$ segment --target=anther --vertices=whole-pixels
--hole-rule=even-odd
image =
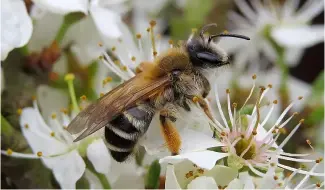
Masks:
[[[20,108],[17,109],[17,114],[20,115],[22,114],[22,109]]]
[[[299,112],[294,112],[293,115],[295,116],[299,115]]]
[[[271,167],[275,167],[277,165],[275,163],[271,163],[270,165]]]
[[[283,128],[279,129],[279,131],[280,133],[285,135],[286,133],[287,135],[287,130],[284,128]]]
[[[126,71],[127,71],[127,67],[126,66],[122,66],[121,69],[121,70]]]
[[[230,89],[226,89],[226,93],[229,94],[230,94]]]
[[[203,174],[204,172],[204,170],[200,168],[201,169],[196,170],[199,172],[197,173]]]
[[[196,96],[195,95],[192,99],[193,102],[196,103],[199,101],[199,98]]]
[[[150,28],[147,28],[146,31],[149,32],[150,32]]]
[[[272,88],[273,87],[272,84],[268,84],[268,88]]]
[[[69,73],[65,75],[64,80],[67,81],[71,81],[75,79],[75,75],[73,73]]]
[[[83,95],[79,98],[84,101],[88,99],[87,98],[86,95]]]
[[[321,157],[319,159],[321,163],[323,160],[323,158]]]
[[[38,153],[37,151],[37,156],[40,157],[43,155],[41,151],[39,151]]]
[[[55,132],[51,132],[50,134],[53,138],[55,136]]]
[[[221,132],[221,136],[226,136],[226,133],[225,132]]]
[[[104,93],[100,93],[100,97],[104,96]]]
[[[105,58],[101,55],[97,58],[101,60]]]
[[[116,65],[120,65],[120,61],[118,60],[114,60],[114,62]]]
[[[273,104],[277,104],[278,102],[278,100],[274,100],[273,103]]]
[[[156,56],[158,54],[155,50],[153,53],[153,56]]]
[[[60,111],[65,114],[68,114],[68,110],[66,108],[62,108]]]
[[[252,74],[252,78],[254,81],[257,77],[257,75],[255,73],[253,76]]]
[[[301,124],[304,123],[304,119],[302,119],[298,122]]]
[[[316,185],[316,187],[320,188],[321,185],[320,182],[317,182]]]
[[[274,128],[272,131],[273,134],[276,134],[276,130]]]
[[[28,126],[30,125],[26,124],[25,123],[24,128],[28,129],[30,127]]]
[[[66,130],[67,130],[68,127],[67,126],[63,126],[63,129]]]
[[[137,35],[136,33],[136,38],[139,39],[141,39],[141,34],[139,32]]]
[[[299,96],[298,99],[298,100],[302,100],[303,98],[303,96]]]
[[[100,41],[98,44],[101,48],[103,45]]]
[[[195,164],[193,164],[193,167],[199,167]]]
[[[34,94],[32,97],[33,102],[34,101],[36,100],[36,96]]]
[[[255,130],[253,130],[252,133],[254,136],[257,135],[257,131]]]
[[[245,136],[246,135],[242,134],[240,136],[243,140]]]
[[[116,46],[113,46],[111,49],[112,52],[116,51]]]
[[[192,28],[191,30],[193,34],[197,32],[197,28]]]
[[[321,160],[317,159],[315,161],[317,164],[321,162],[319,161]]]
[[[133,62],[136,61],[136,57],[134,56],[132,56],[131,59]]]
[[[223,31],[224,34],[228,34],[229,32],[226,30]]]
[[[54,112],[51,116],[52,119],[56,119],[57,117],[55,113]]]
[[[173,40],[169,40],[168,43],[171,45],[173,45],[174,41],[173,43]]]
[[[237,108],[237,103],[233,103],[232,106],[233,108]]]
[[[12,155],[13,151],[9,148],[7,150],[7,154],[10,155]]]
[[[151,20],[149,23],[151,27],[154,27],[156,25],[156,21],[155,20]]]
[[[261,86],[259,87],[261,92],[263,92],[266,88],[263,86]]]
[[[275,179],[273,180],[278,180],[278,177],[276,176],[272,177]]]

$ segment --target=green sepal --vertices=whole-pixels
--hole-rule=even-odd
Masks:
[[[158,160],[156,160],[152,162],[150,166],[147,174],[145,180],[145,188],[148,189],[157,189],[159,186],[160,179],[160,175],[161,167]]]

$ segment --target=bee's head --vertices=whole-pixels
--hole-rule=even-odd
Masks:
[[[226,64],[229,64],[228,56],[226,52],[219,47],[218,47],[216,42],[213,40],[223,37],[232,37],[239,38],[247,40],[251,40],[248,37],[240,35],[234,34],[224,34],[224,33],[216,35],[205,36],[204,33],[208,28],[212,26],[216,26],[216,24],[211,24],[204,26],[201,31],[199,36],[195,37],[192,37],[187,41],[186,46],[188,52],[190,57],[190,59],[194,67],[206,69],[204,68],[214,68],[219,67]]]

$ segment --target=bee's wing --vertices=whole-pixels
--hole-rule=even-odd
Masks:
[[[122,84],[100,98],[96,103],[92,104],[82,111],[72,120],[67,129],[71,134],[75,134],[79,133],[84,130],[85,131],[74,140],[75,142],[80,140],[95,132],[104,126],[120,113],[131,107],[135,106],[138,101],[144,100],[156,94],[165,87],[170,84],[170,80],[168,75],[163,76],[156,79],[149,79],[140,73],[131,79]]]

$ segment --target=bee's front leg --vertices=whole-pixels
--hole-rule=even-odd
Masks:
[[[176,117],[171,117],[167,110],[163,110],[161,111],[160,112],[160,126],[162,134],[166,143],[167,147],[172,154],[173,155],[178,155],[180,150],[181,144],[181,138],[171,118],[176,120]]]

